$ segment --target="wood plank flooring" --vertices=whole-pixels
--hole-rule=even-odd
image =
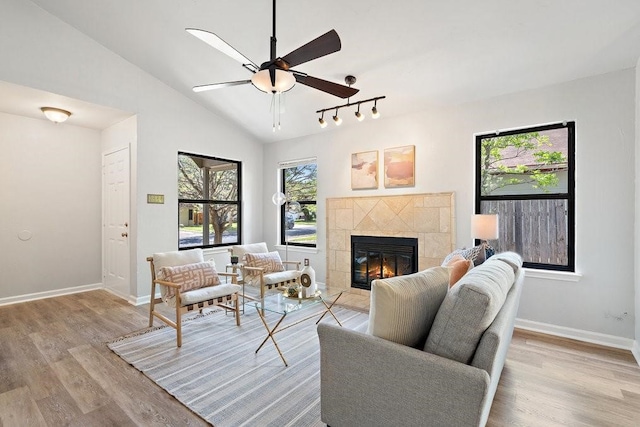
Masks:
[[[148,305],[135,307],[105,291],[92,291],[77,294],[0,307],[0,426],[152,426],[157,425],[188,426],[208,424],[109,350],[104,343],[147,326]],[[640,369],[629,352],[516,330],[489,419],[488,426],[640,426]],[[363,296],[345,294],[343,303],[354,308],[367,309],[369,300]]]

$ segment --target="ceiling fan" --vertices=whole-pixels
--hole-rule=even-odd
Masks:
[[[331,30],[282,57],[278,57],[276,53],[276,0],[273,0],[273,31],[270,41],[270,60],[263,63],[259,66],[215,34],[201,29],[187,28],[186,31],[223,53],[241,63],[243,67],[253,73],[251,80],[243,80],[201,85],[193,87],[193,91],[198,92],[232,86],[248,84],[252,84],[261,91],[274,94],[288,91],[297,83],[328,93],[341,98],[347,98],[356,94],[360,90],[311,76],[291,68],[341,50],[341,42],[336,30]]]

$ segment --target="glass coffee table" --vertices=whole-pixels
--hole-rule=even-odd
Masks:
[[[287,289],[279,290],[277,294],[272,294],[264,297],[264,304],[259,301],[250,302],[249,304],[254,306],[267,332],[267,335],[255,352],[256,354],[270,338],[284,363],[288,367],[287,362],[275,339],[274,335],[310,319],[317,318],[316,325],[328,314],[332,316],[341,327],[342,325],[331,309],[338,300],[348,289],[335,289],[319,287],[317,291],[313,296],[305,298],[285,296]],[[321,313],[314,313],[283,326],[283,322],[287,316],[292,313],[310,309],[323,304],[324,308]],[[272,327],[269,325],[265,316],[265,312],[277,313],[281,316]]]

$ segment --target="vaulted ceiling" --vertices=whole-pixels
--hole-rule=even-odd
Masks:
[[[635,66],[640,54],[640,0],[483,0],[415,0],[383,1],[360,0],[340,1],[277,0],[277,54],[281,56],[334,28],[341,38],[343,50],[296,67],[309,75],[343,84],[346,74],[356,75],[359,92],[350,102],[382,95],[388,96],[377,105],[383,116],[395,116],[432,107],[446,106],[543,86]],[[249,79],[252,75],[237,62],[187,33],[184,28],[193,27],[214,32],[258,65],[269,59],[269,40],[272,30],[270,0],[33,0],[36,4],[211,111],[244,128],[262,142],[268,142],[328,131],[319,127],[317,110],[343,104],[344,100],[299,84],[285,94],[281,130],[272,133],[271,95],[260,92],[251,85],[237,86],[199,93],[192,92],[193,85]],[[357,126],[353,108],[341,113],[345,126]]]

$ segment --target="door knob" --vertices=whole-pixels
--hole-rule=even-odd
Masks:
[[[123,237],[128,237],[128,233],[124,232],[120,235]]]

